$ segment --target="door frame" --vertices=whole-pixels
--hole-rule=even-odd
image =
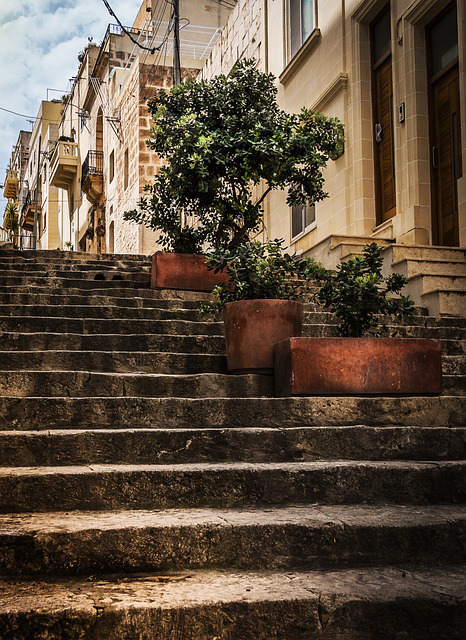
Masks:
[[[435,137],[434,85],[452,70],[453,68],[458,67],[459,81],[460,79],[459,56],[454,59],[443,68],[435,74],[431,76],[432,62],[428,33],[433,26],[455,6],[458,15],[458,6],[456,0],[453,0],[443,7],[425,27],[426,59],[428,104],[428,122],[429,144],[430,185],[431,201],[431,233],[433,245],[444,246],[439,244],[439,236],[438,187],[433,164],[432,150]],[[459,202],[458,204],[458,244],[461,244],[459,238],[459,229],[460,225],[459,214]],[[459,124],[461,128],[461,112],[460,114]]]

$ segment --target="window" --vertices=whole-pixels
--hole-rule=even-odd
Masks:
[[[113,181],[114,177],[114,170],[115,166],[114,159],[114,150],[112,150],[111,154],[110,152],[109,165],[109,181],[110,183]]]
[[[289,16],[289,50],[290,60],[296,54],[315,28],[315,0],[289,0],[288,10]]]
[[[447,13],[431,28],[430,33],[431,69],[431,75],[434,75],[452,62],[458,58],[458,27],[456,6],[455,6]]]
[[[315,212],[315,204],[310,205],[306,204],[307,205],[293,205],[291,208],[291,235],[293,239],[310,229],[315,223],[316,219]]]
[[[125,150],[124,159],[124,190],[126,190],[128,186],[129,163],[128,149]]]

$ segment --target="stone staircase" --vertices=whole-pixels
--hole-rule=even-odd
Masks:
[[[429,317],[423,309],[393,332],[400,336],[433,337],[442,340],[445,393],[441,397],[273,398],[273,379],[263,375],[227,375],[221,322],[198,314],[204,294],[149,290],[149,261],[139,256],[94,256],[54,252],[24,252],[0,250],[0,573],[0,639],[5,640],[446,640],[463,639],[466,626],[466,543],[465,318]],[[307,305],[305,335],[335,335],[333,317],[311,304]]]
[[[378,237],[332,235],[305,253],[327,268],[333,269],[341,262],[362,254],[364,246],[372,242],[376,242],[383,247],[384,266],[383,271],[386,276],[394,272],[401,273],[407,277],[408,281],[402,293],[412,297],[416,304],[427,309],[432,316],[447,315],[466,317],[466,248],[426,246],[416,246],[396,244],[390,239]]]

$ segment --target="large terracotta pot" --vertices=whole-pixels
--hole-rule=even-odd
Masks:
[[[441,350],[439,341],[427,339],[393,338],[291,338],[276,345],[274,351],[275,375],[275,390],[277,396],[322,395],[387,395],[440,394],[442,390]]]
[[[229,278],[225,273],[215,273],[207,268],[204,255],[160,252],[156,252],[152,257],[151,288],[156,289],[171,289],[201,291],[210,292],[218,284],[228,282]]]
[[[253,371],[263,373],[273,373],[273,348],[276,343],[291,337],[301,335],[303,320],[303,306],[300,302],[285,300],[267,300],[247,300],[227,303],[224,308],[225,335],[228,370],[236,372],[246,372]]]

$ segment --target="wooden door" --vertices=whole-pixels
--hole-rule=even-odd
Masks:
[[[375,166],[377,213],[377,223],[381,224],[395,215],[396,211],[394,152],[394,144],[392,71],[391,56],[388,56],[374,71],[374,126],[375,148]]]
[[[459,242],[458,197],[458,180],[462,175],[460,108],[459,79],[459,70],[457,64],[433,84],[433,107],[432,111],[433,121],[433,143],[431,154],[433,177],[433,240],[435,244],[451,246],[457,246]]]

